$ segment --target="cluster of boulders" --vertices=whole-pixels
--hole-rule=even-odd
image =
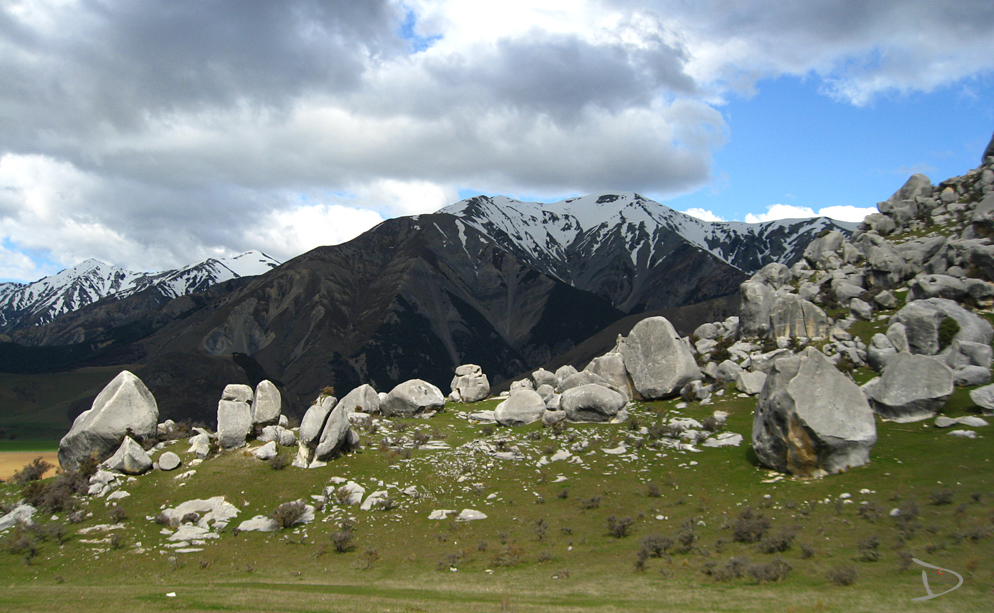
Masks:
[[[775,469],[814,477],[866,463],[875,437],[873,413],[901,423],[935,418],[957,386],[981,386],[991,382],[993,326],[970,309],[991,307],[994,296],[994,158],[987,157],[982,167],[934,187],[924,175],[915,175],[887,201],[878,204],[879,213],[868,216],[851,238],[838,231],[827,232],[808,245],[801,259],[791,267],[771,263],[742,285],[737,342],[727,348],[733,363],[707,364],[705,373],[716,379],[738,368],[766,374],[754,417],[753,444],[760,461]],[[856,321],[889,317],[887,332],[874,335],[868,346],[845,331]],[[867,365],[881,375],[860,387],[835,369],[826,370],[825,365],[834,363],[842,370]],[[994,411],[994,385],[972,390],[972,399],[986,411]],[[713,345],[698,339],[695,348],[704,361]],[[739,390],[754,393],[748,386],[739,372]],[[938,223],[944,226],[944,232],[928,231]],[[694,334],[702,339],[708,336],[700,328]],[[792,352],[814,343],[801,354]],[[764,344],[769,352],[755,353]]]

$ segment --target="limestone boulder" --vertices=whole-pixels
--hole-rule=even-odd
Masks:
[[[672,325],[666,318],[657,316],[641,320],[633,328],[628,336],[621,341],[619,348],[627,371],[635,389],[642,398],[649,400],[670,397],[678,393],[681,388],[692,380],[701,380],[702,374],[688,345],[681,339]]]
[[[766,265],[751,277],[750,281],[762,283],[769,286],[775,290],[778,289],[791,282],[793,277],[791,271],[786,265],[774,262]]]
[[[334,457],[339,453],[347,450],[350,427],[350,422],[348,416],[350,412],[343,403],[339,402],[331,412],[327,420],[316,445],[312,460],[326,461]]]
[[[740,284],[739,331],[740,338],[761,338],[767,336],[770,330],[770,315],[775,299],[774,289],[763,283],[752,281],[748,281]]]
[[[736,383],[736,388],[741,392],[752,396],[760,394],[766,382],[768,375],[762,371],[752,372],[743,371],[737,374]]]
[[[870,344],[867,348],[867,363],[875,372],[882,372],[892,357],[898,353],[892,342],[885,334],[877,333],[872,338]]]
[[[568,419],[572,421],[603,422],[612,421],[627,403],[628,399],[622,394],[604,386],[593,384],[588,384],[566,390],[561,396],[560,403],[561,410],[565,412]]]
[[[234,449],[244,445],[247,437],[253,428],[251,405],[244,401],[228,400],[221,400],[218,405],[217,418],[218,422],[217,435],[220,446],[225,449]]]
[[[141,475],[151,470],[153,463],[142,446],[129,436],[125,436],[118,450],[108,459],[100,465],[105,469],[111,471],[129,475]]]
[[[596,384],[608,387],[612,386],[605,378],[589,370],[584,370],[565,378],[561,381],[557,391],[560,393],[572,388],[590,384]]]
[[[714,378],[719,382],[735,381],[739,374],[743,372],[743,368],[733,361],[731,360],[724,360],[721,364],[717,365]]]
[[[270,441],[258,448],[252,451],[252,454],[257,458],[264,461],[269,460],[277,456],[279,454],[275,441]]]
[[[297,455],[293,462],[294,466],[301,468],[308,467],[313,458],[314,451],[324,430],[330,414],[338,403],[337,398],[330,395],[322,395],[309,407],[302,420],[298,433],[299,441]]]
[[[370,414],[378,414],[380,410],[380,402],[378,394],[372,386],[368,384],[363,384],[351,391],[338,402],[350,412],[356,412]]]
[[[156,463],[161,471],[173,471],[181,465],[181,458],[175,453],[168,451],[160,455]]]
[[[988,321],[965,309],[954,301],[940,298],[911,301],[891,318],[891,323],[900,323],[904,326],[910,352],[923,355],[934,355],[940,352],[939,328],[943,320],[947,317],[954,319],[959,326],[959,330],[952,340],[964,341],[989,345],[994,335],[994,329]]]
[[[90,409],[80,414],[74,421],[70,430],[60,442],[58,457],[63,470],[76,470],[80,462],[92,456],[99,461],[105,460],[117,450],[122,437],[129,433],[138,437],[149,437],[157,434],[158,410],[154,396],[139,378],[127,370],[118,374],[95,398]]]
[[[253,390],[250,386],[243,384],[227,384],[222,393],[222,400],[238,402],[244,402],[248,404],[252,404],[254,400],[254,394]]]
[[[560,380],[555,373],[550,372],[542,368],[540,368],[533,372],[532,377],[535,383],[536,389],[543,385],[548,385],[555,389],[559,384]]]
[[[954,370],[953,369],[954,385],[958,387],[968,387],[985,385],[991,383],[991,373],[990,369],[979,366],[971,365],[967,365]]]
[[[776,298],[770,310],[771,329],[774,336],[792,338],[803,337],[808,338],[825,336],[828,331],[828,319],[826,313],[819,307],[795,294],[787,294]]]
[[[568,364],[558,368],[555,373],[555,375],[559,381],[561,381],[568,377],[577,373],[576,367]]]
[[[873,410],[884,418],[903,423],[933,418],[944,405],[953,391],[954,379],[952,370],[943,363],[929,357],[907,353],[898,353],[890,359],[881,376],[876,378],[865,384],[862,388]]]
[[[968,295],[969,291],[965,282],[955,277],[943,274],[931,274],[917,277],[910,284],[910,300],[920,300],[938,297],[958,301]]]
[[[585,371],[598,375],[616,389],[622,392],[629,398],[632,396],[629,385],[628,373],[625,367],[623,356],[619,353],[609,353],[595,358],[586,366]]]
[[[383,415],[387,417],[397,416],[402,417],[408,417],[428,411],[438,411],[443,409],[445,405],[445,397],[437,387],[425,381],[418,379],[412,379],[399,384],[389,392],[387,398],[381,405],[380,409]]]
[[[263,380],[256,387],[252,404],[254,425],[263,426],[277,424],[281,415],[282,407],[282,398],[280,393],[275,384],[268,380]]]
[[[541,420],[546,410],[546,403],[536,391],[523,388],[519,388],[512,391],[509,397],[498,405],[494,411],[494,416],[497,423],[504,426],[517,426],[529,424]]]
[[[985,416],[994,416],[994,385],[987,385],[970,391],[970,396],[972,401],[981,408],[982,412]]]
[[[877,438],[873,413],[859,387],[844,375],[817,349],[809,348],[795,356],[778,360],[773,365],[755,409],[752,436],[753,447],[760,462],[773,469],[800,476],[817,477],[837,473],[868,462],[870,451]]]
[[[451,383],[451,390],[450,399],[457,402],[471,403],[486,399],[490,393],[490,385],[487,377],[478,365],[464,365],[457,368],[456,374]],[[468,373],[459,375],[460,370]]]

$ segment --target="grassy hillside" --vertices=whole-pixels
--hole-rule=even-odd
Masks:
[[[629,423],[617,425],[574,424],[559,432],[536,425],[511,430],[471,424],[454,409],[431,418],[387,422],[375,433],[363,433],[368,446],[321,469],[276,471],[242,451],[228,452],[199,466],[192,477],[177,481],[177,473],[154,472],[122,487],[132,495],[113,506],[94,498],[83,507],[93,515],[80,524],[66,524],[65,542],[38,541],[38,556],[9,552],[13,535],[7,534],[0,557],[0,574],[6,578],[0,601],[2,610],[79,611],[110,607],[121,610],[452,611],[933,611],[988,611],[994,587],[994,476],[988,437],[963,441],[925,424],[878,423],[879,439],[870,465],[821,480],[796,480],[758,468],[748,443],[754,402],[728,391],[712,406],[675,410],[676,401],[640,404]],[[235,533],[239,521],[270,512],[281,502],[318,495],[335,475],[390,492],[398,506],[388,511],[329,505],[311,525],[273,533]],[[221,494],[240,509],[240,515],[225,532],[187,555],[172,552],[154,519],[162,507]],[[657,447],[653,425],[674,413],[699,419],[716,409],[729,412],[727,429],[747,436],[742,446],[691,453]],[[925,595],[919,566],[909,562],[911,556],[964,575],[965,585],[950,594],[920,604],[910,599]],[[504,449],[519,448],[526,460],[500,460],[459,447],[476,438]],[[788,546],[779,554],[762,553],[757,544],[737,542],[735,537],[762,523],[757,514],[769,521],[767,549]],[[758,582],[748,570],[778,558],[792,568],[782,581]],[[481,510],[488,519],[464,523],[427,519],[432,509]],[[354,548],[337,554],[331,539],[344,519],[354,522]],[[577,463],[536,464],[555,450],[585,445]],[[646,538],[672,539],[664,555],[636,563]],[[840,587],[825,574],[838,566],[856,569],[854,584]],[[946,410],[955,417],[972,411],[966,391],[959,389]],[[112,531],[83,534],[78,530],[109,523],[119,508],[127,515]],[[611,533],[610,517],[634,522],[623,537]],[[441,440],[451,449],[414,448],[414,441]],[[949,580],[931,571],[930,584],[936,594]],[[5,504],[18,498],[16,487],[1,485]],[[185,442],[168,447],[189,463]],[[900,521],[888,515],[896,507],[915,518]],[[420,499],[399,492],[412,484],[421,491]],[[743,576],[735,579],[733,558],[742,561]],[[607,454],[625,442],[628,448],[620,455]],[[471,408],[493,408],[494,399]]]

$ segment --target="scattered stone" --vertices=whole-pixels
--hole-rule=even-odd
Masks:
[[[4,531],[18,524],[22,524],[26,526],[32,526],[34,523],[32,518],[36,511],[35,507],[25,504],[20,504],[11,511],[0,518],[0,532]]]
[[[278,523],[268,516],[258,515],[250,519],[242,522],[238,525],[237,529],[242,532],[250,532],[254,531],[265,532],[272,532],[278,530]]]
[[[714,447],[736,446],[740,446],[743,440],[743,436],[741,434],[730,432],[724,432],[712,438],[708,438],[702,445],[703,447],[716,448]]]
[[[275,441],[271,441],[252,451],[253,455],[260,460],[267,461],[277,456],[278,452]]]
[[[767,374],[761,371],[757,372],[749,372],[743,371],[738,374],[736,378],[736,388],[741,392],[750,395],[758,395],[762,391],[767,379]]]
[[[103,462],[101,466],[108,470],[130,475],[140,475],[152,469],[152,461],[141,445],[129,436],[125,436],[118,450],[110,458]]]
[[[175,453],[167,451],[161,454],[158,459],[157,462],[159,469],[163,471],[173,471],[181,465],[180,457]]]
[[[954,419],[944,416],[938,416],[935,420],[935,426],[939,428],[943,428],[950,427],[959,423],[958,420]]]
[[[487,519],[487,515],[479,511],[471,509],[463,509],[459,514],[456,519],[458,521],[473,521]]]
[[[977,439],[977,435],[975,431],[965,430],[954,430],[949,432],[948,431],[948,435],[953,436],[973,439]]]
[[[486,399],[490,393],[490,385],[487,377],[478,365],[468,364],[457,367],[456,374],[451,383],[451,390],[450,399],[457,402],[475,402]]]
[[[958,419],[958,424],[971,427],[983,427],[989,425],[987,421],[979,417],[973,416],[966,416]]]
[[[456,513],[456,510],[433,510],[429,515],[428,520],[443,520],[447,519],[449,515]]]

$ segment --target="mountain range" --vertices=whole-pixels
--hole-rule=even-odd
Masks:
[[[23,345],[63,353],[62,367],[99,364],[146,364],[143,377],[155,393],[157,385],[184,399],[184,410],[201,403],[203,413],[211,414],[221,389],[176,389],[185,384],[175,373],[196,361],[198,374],[220,367],[230,375],[233,355],[249,381],[265,377],[278,382],[290,405],[289,413],[301,412],[320,389],[331,384],[343,393],[363,382],[385,391],[400,381],[419,377],[446,389],[456,364],[478,363],[496,384],[555,359],[626,316],[687,306],[686,326],[696,325],[693,304],[712,301],[700,318],[734,314],[734,300],[713,301],[737,293],[740,282],[769,262],[793,263],[820,232],[836,228],[849,235],[855,225],[821,218],[748,224],[704,222],[632,193],[593,195],[545,204],[482,196],[465,200],[432,214],[389,219],[347,243],[315,249],[253,277],[232,278],[198,292],[169,298],[156,284],[135,285],[101,277],[91,285],[111,288],[107,298],[13,331],[6,360],[0,350],[0,366],[17,362]]]

